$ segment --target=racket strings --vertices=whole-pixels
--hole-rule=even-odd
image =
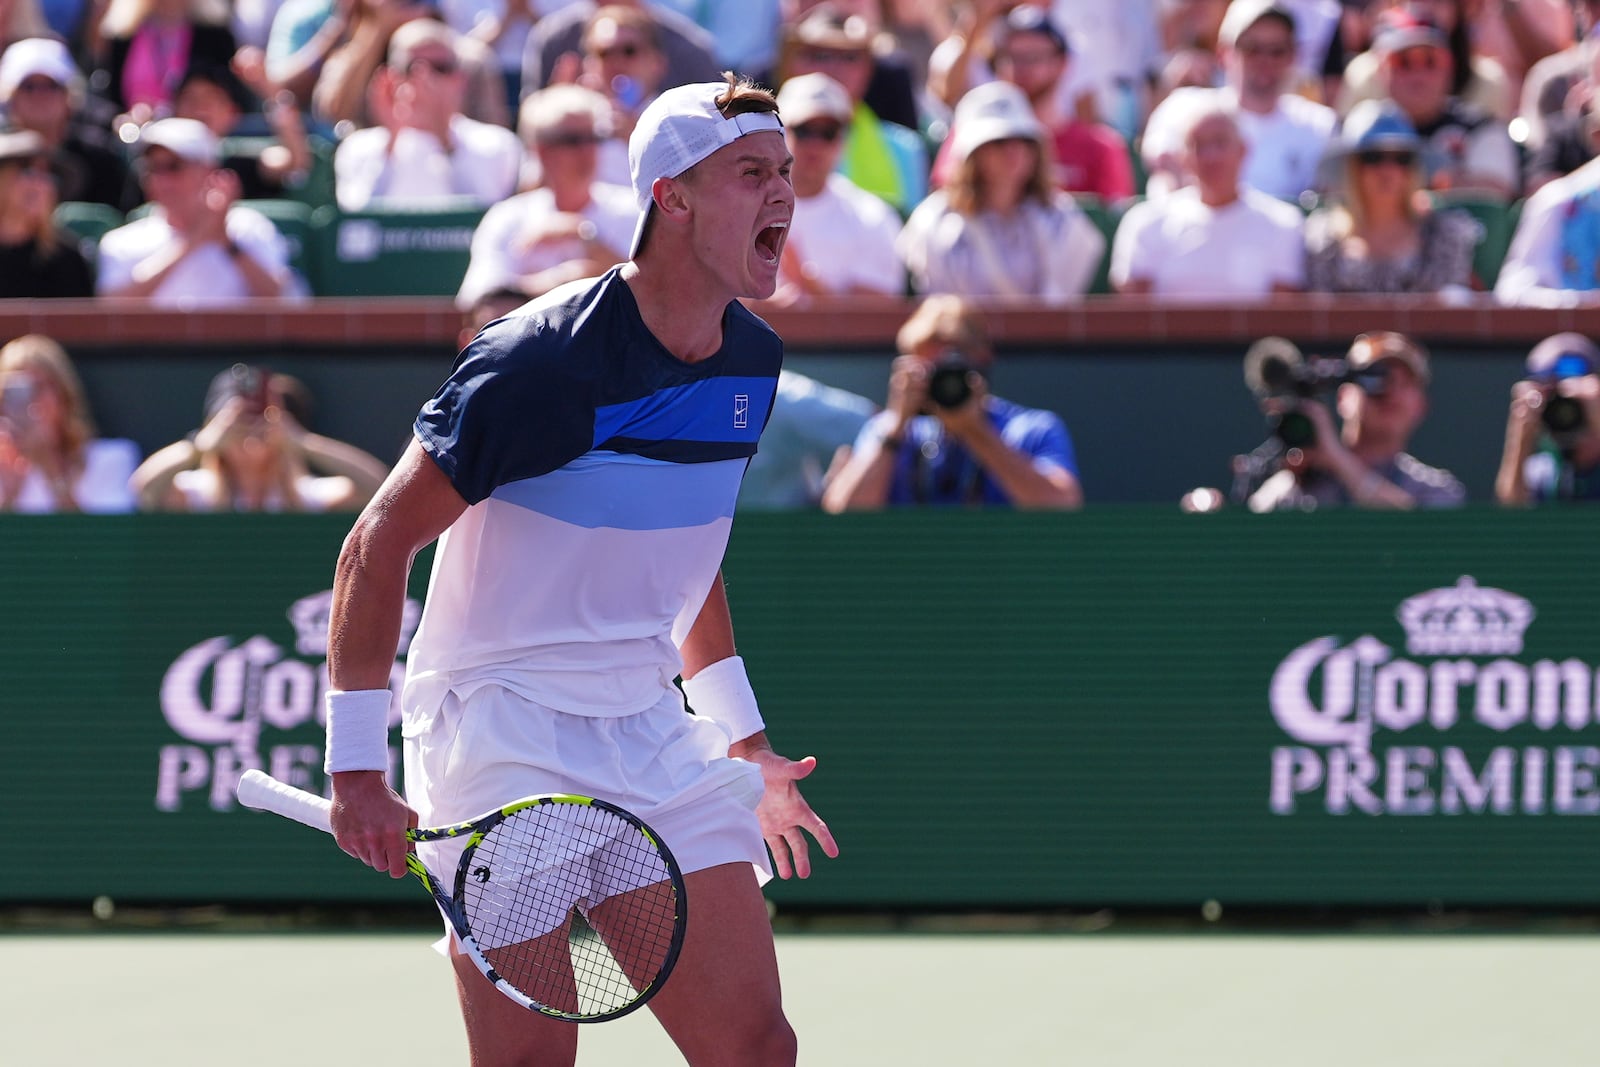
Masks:
[[[634,824],[605,809],[583,804],[546,803],[515,811],[491,829],[468,856],[460,901],[473,937],[501,978],[543,1006],[582,1017],[611,1014],[629,1005],[654,983],[670,956],[678,910],[677,896],[667,866],[653,841]]]

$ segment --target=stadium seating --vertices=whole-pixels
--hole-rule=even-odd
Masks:
[[[1109,279],[1112,249],[1116,229],[1122,216],[1130,206],[1142,200],[1143,196],[1136,196],[1116,205],[1107,204],[1099,197],[1087,194],[1074,194],[1073,199],[1105,237],[1105,247],[1099,267],[1088,291],[1090,295],[1107,294],[1113,292]]]
[[[99,238],[105,233],[124,224],[125,218],[122,212],[105,204],[77,201],[67,201],[59,204],[53,213],[53,221],[56,228],[75,239],[81,252],[92,265],[97,259]]]
[[[1510,244],[1515,226],[1515,216],[1520,210],[1520,205],[1507,205],[1504,201],[1484,193],[1440,191],[1430,194],[1436,209],[1459,209],[1471,214],[1484,229],[1474,256],[1474,273],[1485,290],[1492,289]]]
[[[480,204],[466,200],[442,206],[437,201],[426,210],[389,209],[343,212],[333,206],[318,207],[311,217],[318,296],[370,296],[455,295],[469,263],[471,238],[486,209]]]

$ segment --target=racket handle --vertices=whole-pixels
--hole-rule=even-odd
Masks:
[[[332,832],[330,818],[331,802],[325,798],[289,785],[269,776],[260,770],[250,769],[241,776],[236,791],[239,802],[246,807],[271,812],[328,833]]]

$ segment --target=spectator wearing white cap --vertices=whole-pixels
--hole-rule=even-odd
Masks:
[[[861,189],[837,170],[854,112],[854,103],[842,85],[827,75],[818,72],[787,79],[777,97],[788,146],[794,160],[790,176],[795,190],[794,225],[780,261],[780,285],[768,304],[791,307],[828,294],[901,298],[905,291],[905,273],[894,247],[902,225],[899,215],[884,200]]]
[[[433,19],[421,18],[404,23],[390,38],[386,65],[375,74],[370,98],[380,125],[352,132],[337,148],[334,159],[336,200],[346,212],[384,206],[418,206],[443,199],[470,198],[488,207],[514,192],[524,152],[515,134],[507,128],[469,118],[463,112],[467,79],[456,52],[454,31]]]
[[[57,202],[48,167],[48,153],[42,138],[31,130],[0,131],[0,299],[92,296],[92,275],[83,255],[55,229],[52,216]]]
[[[45,140],[60,200],[102,203],[126,212],[137,200],[122,154],[114,148],[107,126],[86,120],[81,111],[84,101],[83,79],[66,46],[58,40],[39,37],[15,42],[0,55],[0,102],[9,126],[33,131]]]
[[[608,130],[612,112],[606,97],[577,85],[555,85],[529,95],[522,104],[519,127],[522,138],[539,161],[541,186],[491,206],[473,235],[470,263],[456,299],[463,312],[496,289],[510,289],[532,298],[568,281],[597,275],[624,258],[639,213],[630,189],[596,180],[598,149]]]
[[[1219,102],[1194,117],[1184,139],[1183,165],[1196,181],[1165,196],[1135,204],[1122,218],[1114,238],[1110,272],[1112,285],[1120,292],[1206,299],[1250,299],[1302,288],[1304,276],[1303,220],[1300,209],[1243,184],[1241,174],[1246,150],[1234,111]]]
[[[1089,289],[1105,249],[1104,236],[1067,194],[1054,187],[1044,129],[1021,90],[1009,82],[991,82],[971,90],[957,106],[953,121],[955,170],[946,186],[930,195],[910,214],[897,245],[917,293],[952,293],[969,297],[1027,298],[1058,304],[1077,298]]]
[[[1182,168],[1183,137],[1194,115],[1219,102],[1235,109],[1240,132],[1249,148],[1242,180],[1255,189],[1284,200],[1294,200],[1316,185],[1317,169],[1334,134],[1337,113],[1296,93],[1297,69],[1296,16],[1278,0],[1232,0],[1223,19],[1217,44],[1227,83],[1220,89],[1183,88],[1173,91],[1151,114],[1139,147],[1150,175],[1148,195],[1159,195],[1193,180]]]
[[[994,29],[994,50],[990,61],[999,80],[1010,82],[1023,90],[1041,123],[1047,128],[1054,172],[1058,186],[1071,193],[1088,193],[1109,204],[1125,200],[1136,192],[1127,144],[1116,130],[1101,122],[1089,121],[1063,109],[1059,89],[1075,62],[1068,38],[1041,8],[1024,5],[1013,8]],[[947,136],[934,161],[932,185],[943,185],[951,169],[955,136]]]
[[[103,235],[99,248],[98,292],[103,296],[145,298],[158,305],[183,307],[227,304],[250,298],[276,298],[286,295],[291,285],[287,244],[269,220],[254,210],[238,205],[239,180],[232,172],[219,168],[219,141],[203,124],[193,119],[167,118],[147,125],[141,133],[137,170],[152,210],[149,214]]]

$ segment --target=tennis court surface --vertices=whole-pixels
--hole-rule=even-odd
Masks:
[[[1587,926],[1533,933],[1273,934],[1204,930],[1182,933],[779,933],[787,1007],[801,1037],[801,1063],[814,1067],[1078,1065],[1093,1067],[1350,1067],[1431,1067],[1574,1067],[1595,1062],[1590,1012],[1600,941]],[[187,932],[0,932],[1,1063],[9,1067],[235,1067],[369,1063],[454,1065],[467,1062],[448,966],[429,947],[431,931],[368,934]],[[588,1067],[642,1067],[683,1063],[645,1010],[619,1021],[585,1027],[579,1063]]]

